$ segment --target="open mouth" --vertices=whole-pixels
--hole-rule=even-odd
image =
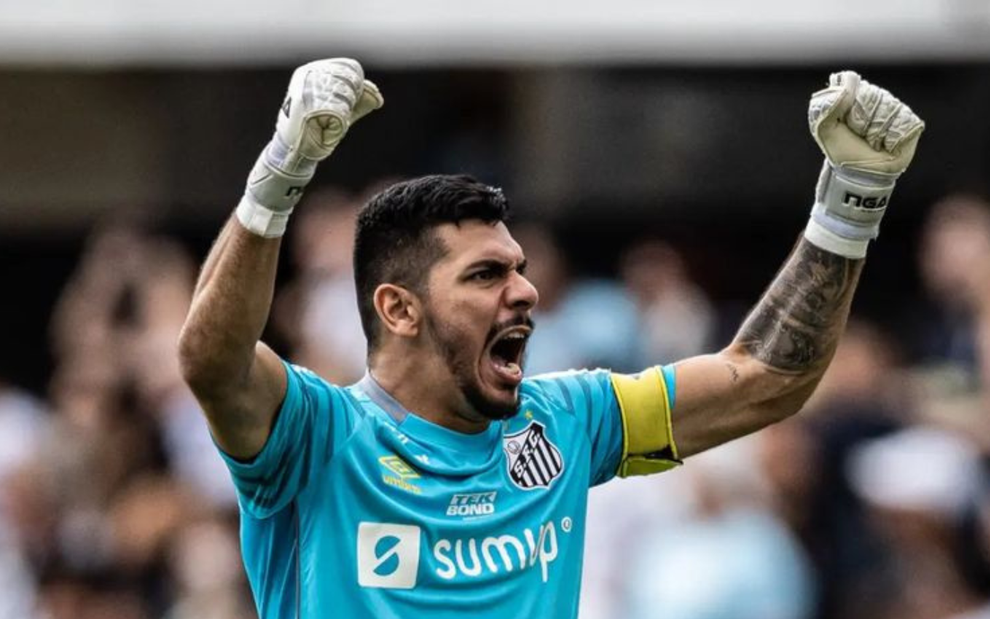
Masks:
[[[530,335],[531,331],[528,327],[515,327],[504,331],[495,338],[489,348],[489,356],[493,369],[502,382],[514,387],[522,380],[522,359],[526,344]]]

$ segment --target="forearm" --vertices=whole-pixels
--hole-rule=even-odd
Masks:
[[[864,263],[862,259],[849,259],[824,250],[802,238],[770,286],[742,325],[732,345],[766,366],[774,374],[801,378],[796,383],[817,383],[833,356],[848,316],[852,298]]]
[[[267,321],[273,295],[280,238],[263,238],[245,229],[232,217],[223,229],[205,261],[180,339],[180,354],[185,376],[198,395],[204,397],[213,392],[239,388],[246,381],[255,358],[255,349]]]

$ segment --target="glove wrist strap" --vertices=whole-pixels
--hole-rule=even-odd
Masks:
[[[857,259],[865,257],[868,243],[879,235],[879,225],[890,199],[897,176],[833,166],[826,160],[816,190],[816,200],[804,236],[818,247],[845,257]]]
[[[866,257],[869,240],[851,240],[838,235],[819,223],[812,217],[808,222],[804,232],[805,239],[823,250],[851,259],[861,259]]]
[[[265,238],[277,238],[282,236],[286,229],[289,217],[293,213],[291,209],[287,211],[275,211],[255,202],[247,192],[241,199],[235,211],[237,219],[242,226],[249,231]]]

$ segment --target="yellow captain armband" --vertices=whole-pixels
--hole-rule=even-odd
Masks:
[[[621,477],[645,475],[667,471],[682,464],[673,438],[670,399],[667,385],[660,367],[652,367],[636,375],[612,374],[611,380],[619,405],[623,429],[623,449],[617,475]]]

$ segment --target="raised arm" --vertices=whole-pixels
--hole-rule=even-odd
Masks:
[[[672,416],[673,435],[679,457],[686,457],[754,431],[797,412],[813,392],[833,356],[845,324],[870,239],[875,238],[896,179],[909,165],[924,124],[910,109],[887,92],[847,72],[832,75],[829,87],[812,95],[809,116],[812,133],[826,157],[809,225],[788,260],[744,323],[731,345],[717,354],[688,359],[676,365],[677,397]]]
[[[289,217],[320,161],[329,156],[352,124],[384,103],[375,84],[365,79],[360,64],[347,58],[316,61],[298,68],[292,77],[285,101],[280,110],[275,134],[250,173],[244,197],[214,244],[204,264],[178,345],[183,375],[203,408],[217,443],[232,456],[249,459],[265,446],[275,415],[286,391],[286,374],[279,358],[260,339],[270,311],[280,242]]]

